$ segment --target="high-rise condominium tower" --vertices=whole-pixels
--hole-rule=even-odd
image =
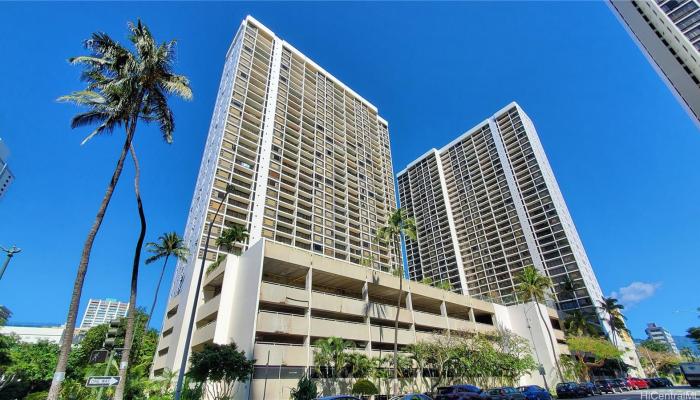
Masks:
[[[669,350],[677,354],[680,354],[677,346],[670,332],[654,323],[648,323],[645,332],[647,335],[648,339],[659,342],[667,346]]]
[[[581,310],[606,329],[603,316],[598,308],[603,295],[532,122],[516,103],[512,103],[439,150],[432,149],[398,173],[400,204],[416,221],[418,237],[416,241],[407,241],[406,248],[410,279],[421,281],[427,278],[433,282],[449,282],[453,290],[470,296],[498,299],[506,304],[516,304],[517,275],[528,265],[533,265],[554,282],[554,300],[561,311]],[[622,343],[618,345],[625,351],[625,362],[639,368],[633,343]]]
[[[128,303],[120,302],[114,299],[90,299],[81,323],[80,328],[88,328],[107,323],[126,316],[128,309]]]
[[[7,160],[10,154],[8,149],[0,138],[0,198],[4,195],[11,183],[14,179],[14,176],[9,168]]]
[[[401,206],[417,220],[418,240],[407,242],[408,270],[412,280],[449,281],[454,290],[474,296],[498,298],[508,304],[516,303],[514,290],[517,284],[517,276],[524,267],[531,264],[553,280],[558,307],[563,310],[581,309],[593,313],[602,293],[577,233],[532,122],[517,104],[512,103],[438,151],[433,149],[412,163],[398,175]]]
[[[612,0],[608,3],[652,65],[700,128],[700,4],[698,0]]]
[[[178,344],[173,343],[161,355],[170,359],[180,357],[184,338],[179,332],[189,317],[206,236],[206,225],[212,219],[229,183],[234,187],[214,224],[207,260],[212,261],[228,252],[214,243],[224,229],[236,225],[245,227],[249,233],[248,242],[237,245],[241,251],[264,239],[357,265],[373,259],[373,268],[386,270],[400,262],[400,254],[392,254],[391,246],[375,241],[376,229],[385,223],[390,212],[396,205],[387,122],[378,115],[378,109],[253,18],[248,16],[241,24],[228,52],[185,231],[184,238],[194,257],[178,264],[173,282],[166,320],[173,330],[164,325],[163,337],[177,337]]]

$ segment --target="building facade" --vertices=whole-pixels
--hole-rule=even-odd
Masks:
[[[516,304],[517,277],[526,266],[532,265],[554,283],[552,300],[562,312],[581,311],[605,328],[598,306],[603,295],[532,122],[517,103],[513,102],[439,150],[432,149],[398,173],[400,206],[417,221],[417,240],[406,242],[408,271],[411,280],[435,283],[448,282],[453,291],[478,298],[497,299],[507,304]],[[633,344],[625,344],[626,363],[639,367]]]
[[[231,253],[239,253],[263,238],[354,264],[365,264],[369,259],[373,268],[387,270],[401,262],[401,254],[393,254],[392,246],[374,241],[377,227],[385,223],[396,202],[387,123],[377,112],[377,108],[249,15],[241,24],[226,56],[224,69],[185,230],[184,239],[194,257],[177,265],[167,314],[177,319],[176,330],[185,325],[190,314],[206,237],[206,224],[212,219],[229,184],[234,188],[213,225],[207,263]],[[245,227],[249,233],[247,241],[228,251],[216,246],[215,242],[224,229],[235,225]],[[170,346],[170,357],[181,357],[185,336],[175,332],[180,341],[178,346]]]
[[[114,299],[89,299],[89,301],[80,326],[81,329],[88,329],[92,327],[107,323],[120,318],[126,317],[129,303],[120,302]]]
[[[354,343],[354,350],[373,355],[392,353],[399,279],[388,273],[403,261],[388,245],[375,241],[377,227],[382,226],[396,205],[387,122],[378,115],[376,108],[253,18],[248,16],[242,23],[227,54],[226,61],[185,231],[185,240],[194,256],[177,266],[152,369],[153,376],[179,369],[182,358],[210,343],[235,343],[257,362],[254,379],[235,394],[241,398],[287,398],[298,377],[313,368],[314,341],[336,335]],[[403,285],[407,294],[400,308],[399,343],[401,347],[435,335],[458,331],[485,332],[509,329],[548,349],[540,352],[545,373],[554,377],[554,356],[567,351],[555,310],[542,308],[546,321],[537,319],[532,306],[527,310],[496,304],[414,282]],[[216,247],[215,240],[227,226],[243,226],[250,232],[247,241],[230,251]],[[211,239],[203,272],[200,267],[208,222],[214,220]],[[213,218],[228,185],[234,187],[218,218]],[[194,306],[194,328],[189,349],[184,342]],[[196,298],[198,274],[203,273],[200,296]],[[554,350],[545,337],[557,337]]]
[[[665,344],[670,350],[676,354],[680,354],[674,339],[670,333],[664,328],[653,323],[648,323],[645,332],[647,335],[648,339]]]
[[[17,336],[20,341],[24,343],[36,343],[46,341],[51,343],[60,344],[61,342],[64,329],[64,326],[32,326],[26,325],[16,326],[10,325],[8,326],[0,326],[0,335],[12,335]]]
[[[2,198],[8,189],[10,185],[15,178],[10,169],[8,165],[8,159],[10,154],[9,150],[2,140],[0,138],[0,198]]]
[[[609,0],[608,4],[651,64],[698,126],[700,128],[700,2],[696,0]]]
[[[240,256],[231,256],[213,270],[207,271],[202,286],[202,295],[198,302],[190,351],[197,351],[208,343],[236,343],[247,356],[256,360],[253,380],[236,390],[235,399],[290,398],[289,391],[305,373],[314,374],[315,340],[337,336],[353,343],[350,352],[361,352],[370,357],[390,356],[393,352],[394,324],[399,287],[399,278],[388,273],[271,240],[263,239],[253,244]],[[507,306],[493,303],[412,281],[405,281],[403,287],[405,297],[399,312],[398,342],[400,351],[414,342],[434,340],[435,335],[491,333],[508,330],[528,340],[551,385],[558,380],[554,358],[569,353],[556,310],[532,303]],[[153,367],[153,374],[157,376],[168,370],[178,370],[180,359],[172,357],[182,329],[175,313],[167,312]],[[350,390],[339,382],[334,386],[318,385],[324,395]],[[418,379],[408,378],[401,382],[403,387],[421,391],[427,390]],[[520,383],[545,385],[541,376],[535,372],[522,378]],[[546,319],[541,320],[535,307],[539,307]],[[548,331],[555,341],[553,350],[548,338]],[[178,307],[177,303],[171,302],[169,310]]]

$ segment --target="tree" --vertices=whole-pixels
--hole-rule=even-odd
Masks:
[[[45,341],[41,341],[36,343],[15,343],[10,350],[10,365],[6,368],[5,373],[15,377],[14,379],[28,384],[28,388],[30,392],[37,390],[45,390],[52,378],[53,367],[56,363],[59,348],[56,344]]]
[[[585,314],[578,310],[573,310],[575,311],[570,312],[568,317],[564,321],[564,327],[567,332],[572,335],[579,336],[594,336],[598,332],[596,326],[591,322],[589,317]]]
[[[641,346],[649,350],[659,352],[666,352],[670,351],[670,347],[668,344],[657,341],[650,339],[648,339],[641,342],[640,345]]]
[[[602,338],[598,338],[587,336],[571,336],[567,338],[567,343],[570,350],[579,361],[580,369],[583,375],[582,378],[589,381],[589,372],[590,367],[597,367],[602,366],[607,359],[618,359],[623,354],[617,347],[608,341]],[[593,357],[593,361],[586,361],[587,358]]]
[[[303,375],[299,380],[296,388],[291,389],[291,396],[292,400],[315,400],[318,396],[318,391],[315,383],[306,375]]]
[[[329,337],[324,339],[319,339],[314,342],[315,349],[314,354],[314,363],[317,371],[321,376],[337,378],[341,376],[341,372],[346,366],[349,354],[346,353],[345,350],[354,346],[353,342],[347,341],[339,337]]]
[[[118,161],[92,226],[85,241],[73,289],[59,357],[48,397],[49,400],[57,400],[65,373],[85,277],[93,244],[122,171],[127,151],[131,153],[136,168],[135,187],[141,230],[137,243],[132,270],[132,278],[129,317],[133,322],[139,257],[145,231],[145,219],[138,189],[139,167],[132,141],[136,131],[137,122],[141,120],[147,123],[154,122],[158,124],[166,142],[171,143],[174,126],[173,115],[167,104],[167,94],[174,94],[188,100],[192,95],[187,78],[173,73],[175,40],[157,45],[147,28],[139,20],[137,25],[130,24],[130,40],[137,51],[133,53],[104,33],[95,33],[85,43],[85,48],[90,51],[90,55],[71,58],[70,63],[84,66],[82,77],[87,83],[86,89],[63,96],[58,100],[71,102],[89,108],[72,119],[72,128],[98,124],[97,128],[84,139],[83,143],[98,135],[112,132],[115,128],[124,126],[126,135]],[[121,400],[126,379],[126,368],[120,368],[121,381],[114,398]],[[130,344],[133,334],[133,323],[125,341]],[[123,361],[129,358],[130,346],[123,353]]]
[[[643,347],[639,353],[640,355],[640,361],[647,371],[651,373],[653,371],[666,375],[672,373],[672,370],[676,368],[683,360],[680,356],[672,352],[666,351],[656,351]]]
[[[393,377],[394,381],[393,390],[394,394],[398,394],[398,327],[399,315],[402,303],[403,291],[403,283],[404,277],[403,264],[401,260],[401,243],[404,237],[411,240],[416,240],[417,234],[415,221],[413,218],[409,218],[404,210],[400,208],[390,214],[386,224],[377,230],[377,239],[382,242],[392,244],[397,261],[396,270],[399,276],[399,289],[395,319],[394,324],[394,345],[393,356],[394,360],[393,365]]]
[[[150,312],[144,328],[147,329],[155,308],[159,291],[167,264],[170,257],[172,256],[181,261],[186,262],[189,255],[189,250],[185,245],[183,239],[175,232],[170,232],[162,235],[158,238],[158,242],[151,242],[147,243],[148,251],[153,255],[146,259],[145,264],[150,264],[162,258],[164,261],[159,278]]]
[[[612,297],[604,297],[600,302],[598,306],[599,310],[604,314],[604,319],[610,330],[609,333],[609,340],[616,346],[618,346],[617,337],[623,332],[629,332],[624,321],[624,316],[620,311],[624,309],[624,305],[620,304],[616,298]],[[618,357],[618,366],[621,373],[623,368]]]
[[[346,354],[345,358],[346,360],[346,367],[348,368],[351,378],[365,378],[369,376],[372,371],[373,367],[372,361],[370,359],[365,353],[354,352],[352,353]]]
[[[365,396],[369,396],[379,394],[377,387],[370,381],[366,379],[359,379],[352,387],[351,393]]]
[[[190,357],[190,368],[187,374],[191,379],[202,384],[209,398],[216,400],[231,399],[236,382],[245,382],[252,376],[255,360],[248,360],[243,351],[238,351],[237,345],[233,343],[223,345],[219,344],[207,343],[201,351],[193,353]]]
[[[240,255],[240,251],[234,246],[237,243],[243,242],[248,238],[249,234],[245,227],[234,224],[232,227],[224,229],[219,237],[216,239],[215,244],[224,251],[238,255]],[[208,271],[212,271],[217,268],[226,258],[226,254],[220,254],[218,258],[208,267]]]
[[[552,289],[552,281],[547,277],[543,275],[532,265],[528,265],[521,272],[517,279],[518,283],[516,290],[517,294],[521,301],[525,302],[530,301],[534,301],[537,305],[536,309],[545,327],[548,325],[542,313],[539,303],[545,303],[546,297],[546,293]],[[547,332],[560,381],[564,381],[563,374],[555,351],[556,345],[554,341],[550,330],[547,328]]]
[[[688,328],[686,337],[690,338],[692,340],[697,344],[700,346],[700,327],[690,327],[692,328]]]

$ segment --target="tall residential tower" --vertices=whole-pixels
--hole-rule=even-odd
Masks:
[[[9,157],[10,152],[6,145],[3,142],[0,138],[0,198],[2,198],[5,193],[13,180],[14,180],[14,176],[9,168],[7,160]]]
[[[248,229],[249,237],[237,250],[245,250],[263,238],[352,264],[361,264],[373,259],[373,268],[386,270],[400,262],[400,254],[393,254],[391,246],[375,241],[376,229],[385,223],[390,212],[395,206],[395,192],[387,123],[378,113],[377,108],[253,18],[249,16],[242,23],[228,51],[184,236],[185,241],[195,256],[177,266],[166,317],[179,330],[189,315],[206,235],[206,224],[213,216],[227,185],[232,184],[235,188],[214,224],[207,261],[213,261],[227,252],[215,245],[215,240],[227,226],[239,225]],[[167,357],[180,357],[185,336],[174,331],[179,343],[170,347]],[[166,329],[162,336],[166,337],[173,333]]]
[[[126,317],[129,303],[122,302],[110,298],[106,299],[90,299],[83,317],[80,327],[82,329],[87,329],[99,325],[111,322],[120,318]]]
[[[590,315],[591,321],[601,323],[604,317],[597,308],[603,295],[561,193],[534,126],[530,119],[515,102],[507,106],[439,150],[432,149],[398,173],[400,204],[416,221],[418,236],[416,241],[408,241],[406,247],[409,276],[416,281],[448,282],[453,290],[467,295],[498,300],[506,304],[516,304],[518,300],[515,295],[518,274],[528,265],[532,265],[554,282],[554,300],[558,308],[565,312],[579,310]],[[628,364],[639,366],[630,342],[627,349]]]
[[[493,332],[506,328],[530,341],[535,348],[550,348],[539,353],[542,369],[551,383],[555,376],[555,357],[568,352],[555,309],[538,306],[547,319],[534,318],[537,307],[526,305],[504,306],[413,282],[406,282],[388,272],[402,260],[389,247],[375,240],[377,227],[383,225],[396,203],[387,125],[375,107],[251,17],[245,18],[229,50],[184,237],[194,256],[178,265],[153,365],[153,376],[179,369],[182,358],[210,343],[234,343],[256,362],[252,379],[236,391],[235,399],[284,399],[303,374],[314,374],[315,341],[337,336],[353,343],[350,351],[383,358],[392,352],[395,335],[400,349],[419,341],[456,332]],[[230,254],[211,242],[209,262],[227,254],[221,262],[200,268],[205,230],[229,183],[236,189],[224,205],[222,215],[214,221],[214,240],[224,228],[236,224],[248,228],[249,240]],[[188,349],[184,342],[194,306],[194,332]],[[521,383],[544,384],[540,375],[526,378]],[[203,275],[199,298],[194,295],[200,271]],[[394,331],[395,317],[400,327]],[[546,337],[556,337],[553,345]],[[323,387],[324,395],[333,388]]]
[[[651,64],[698,126],[700,128],[700,2],[696,0],[609,0],[608,3]]]

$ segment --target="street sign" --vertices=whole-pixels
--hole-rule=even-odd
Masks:
[[[89,361],[89,363],[93,364],[96,363],[102,363],[106,361],[109,354],[108,350],[103,349],[101,350],[94,350],[91,354]]]
[[[93,376],[88,377],[85,387],[107,387],[116,386],[120,381],[120,376]]]

